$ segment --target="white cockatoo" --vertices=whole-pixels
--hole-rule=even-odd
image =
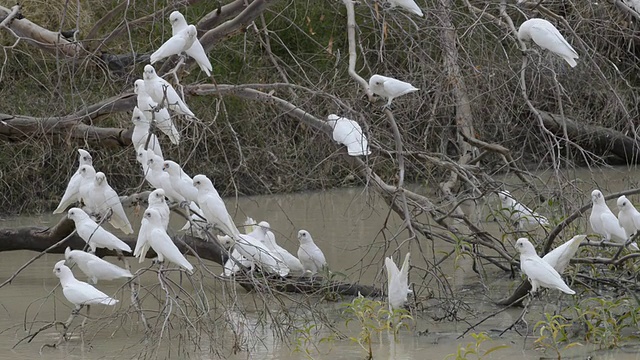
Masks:
[[[79,208],[70,208],[67,214],[68,218],[74,221],[77,233],[90,247],[94,254],[97,248],[105,248],[113,250],[119,250],[129,252],[131,252],[131,248],[124,242],[100,226],[90,218],[88,214]]]
[[[575,59],[578,59],[578,55],[576,52],[555,27],[549,21],[538,18],[532,18],[522,23],[518,30],[518,38],[523,41],[532,41],[542,48],[550,51],[563,58],[571,67],[575,67],[577,63]]]
[[[122,268],[98,257],[91,253],[79,250],[71,250],[68,246],[65,250],[65,254],[66,264],[70,265],[77,264],[80,269],[89,279],[89,283],[96,284],[100,280],[114,280],[120,278],[132,278],[133,276],[130,271]]]
[[[519,229],[525,228],[529,225],[538,225],[545,226],[550,224],[547,218],[536,213],[518,201],[506,190],[502,190],[498,194],[501,201],[501,211],[505,217],[513,223],[516,223]]]
[[[253,267],[253,261],[247,259],[243,256],[234,248],[232,249],[234,242],[231,237],[224,235],[226,236],[216,236],[217,241],[220,243],[223,248],[229,252],[229,257],[225,263],[223,269],[222,276],[228,277],[233,275],[240,271],[240,266],[243,266],[249,269]]]
[[[420,90],[409,83],[392,78],[379,75],[373,75],[369,81],[370,90],[375,94],[388,99],[388,100],[385,106],[389,107],[394,98]]]
[[[313,275],[320,271],[327,266],[327,263],[324,255],[320,248],[315,244],[309,232],[305,230],[300,230],[298,233],[298,239],[300,243],[297,253],[298,257],[304,268],[305,272],[309,272]]]
[[[519,238],[516,243],[516,248],[520,253],[520,262],[521,270],[528,278],[532,286],[531,293],[535,293],[540,287],[544,287],[552,289],[557,289],[568,294],[576,294],[573,290],[568,287],[554,267],[539,257],[533,245],[525,238]]]
[[[169,137],[170,141],[174,144],[179,144],[180,134],[172,120],[166,107],[157,108],[157,104],[149,95],[146,91],[143,79],[137,79],[134,83],[134,92],[137,96],[137,106],[144,114],[149,121],[155,121],[156,125],[163,133]]]
[[[194,117],[193,113],[186,104],[180,97],[171,84],[157,75],[152,65],[146,65],[144,68],[144,73],[143,77],[146,91],[151,98],[158,104],[163,104],[163,100],[165,100],[165,91],[166,93],[166,106],[170,109],[180,114],[192,117]]]
[[[265,221],[259,222],[253,231],[262,232],[262,241],[269,251],[280,260],[284,262],[292,273],[304,273],[304,268],[300,260],[288,251],[277,244],[274,233],[270,229],[271,227],[269,223]]]
[[[589,218],[591,227],[594,232],[600,235],[607,241],[612,241],[625,244],[628,238],[625,229],[620,225],[619,221],[607,205],[602,192],[596,189],[592,191],[591,195],[592,203],[592,210]],[[628,246],[633,250],[638,250],[637,244],[633,243]]]
[[[163,167],[164,159],[154,154],[148,153],[147,155],[148,159],[147,162],[148,170],[146,178],[156,189],[160,188],[165,191],[165,195],[170,201],[180,203],[186,200],[185,198],[173,188],[170,178],[168,173],[163,171]]]
[[[148,171],[148,167],[147,162],[148,158],[147,154],[147,150],[144,149],[144,145],[142,145],[137,148],[136,153],[136,160],[141,166],[144,176],[145,174],[145,179]]]
[[[187,27],[174,34],[161,45],[150,57],[150,63],[153,64],[162,59],[173,55],[177,55],[189,49],[197,39],[197,28],[193,25],[188,25]]]
[[[203,174],[193,177],[193,185],[198,191],[198,195],[197,202],[204,216],[208,222],[217,227],[224,233],[235,240],[239,239],[240,233],[226,208],[224,203],[211,181]]]
[[[251,261],[254,265],[266,272],[279,274],[281,276],[287,276],[290,270],[284,262],[278,259],[276,255],[271,253],[267,247],[260,241],[249,235],[239,233],[236,239],[227,235],[221,236],[217,236],[219,242],[224,243],[231,242],[234,249],[235,250],[246,259]]]
[[[184,197],[187,201],[197,201],[198,191],[193,184],[193,179],[189,175],[184,172],[179,164],[173,161],[169,160],[165,160],[162,165],[162,170],[169,175],[170,182],[174,190]]]
[[[388,0],[389,5],[390,3],[390,8],[399,7],[405,10],[415,14],[421,17],[423,16],[423,12],[414,0]]]
[[[193,267],[182,254],[164,228],[160,214],[154,209],[147,209],[144,213],[136,245],[133,255],[139,257],[139,261],[142,262],[146,255],[146,251],[150,246],[156,253],[160,262],[167,260],[182,267],[190,272],[193,272]]]
[[[114,227],[121,230],[126,234],[132,234],[133,230],[124,210],[122,204],[118,195],[108,183],[105,174],[101,172],[97,172],[95,176],[93,191],[89,196],[91,205],[86,204],[102,217],[110,214],[109,223]]]
[[[185,50],[186,54],[195,60],[198,65],[202,71],[206,73],[207,76],[211,76],[212,66],[204,49],[202,45],[198,39],[196,39],[191,46],[191,47]],[[170,14],[169,18],[172,28],[172,35],[175,35],[189,26],[184,17],[179,11],[174,11]]]
[[[559,274],[562,274],[578,250],[581,243],[586,239],[586,235],[576,235],[571,239],[563,244],[552,250],[541,258],[552,266]]]
[[[407,253],[404,259],[401,269],[399,269],[391,257],[385,257],[385,265],[387,273],[388,287],[388,297],[389,305],[391,310],[401,308],[406,303],[408,294],[412,292],[409,288],[408,277],[410,253]]]
[[[152,151],[157,155],[161,157],[163,156],[162,150],[157,136],[150,131],[150,122],[142,111],[136,106],[133,110],[131,122],[135,125],[131,137],[132,143],[135,149],[139,149],[140,147],[145,148]]]
[[[82,177],[80,173],[80,169],[83,165],[87,165],[92,166],[92,157],[86,150],[82,149],[78,149],[79,157],[79,164],[78,168],[69,181],[68,185],[62,198],[57,208],[52,212],[55,214],[59,213],[63,213],[69,206],[81,200],[79,191],[80,189],[80,185],[82,181]]]
[[[63,294],[68,301],[75,305],[77,311],[79,309],[84,305],[88,305],[99,304],[112,306],[117,304],[118,300],[113,299],[93,286],[85,282],[80,281],[75,278],[70,268],[65,265],[65,260],[60,260],[55,264],[53,272],[59,278],[63,293]]]
[[[619,211],[618,216],[618,220],[619,224],[625,231],[627,238],[631,238],[631,236],[635,235],[638,230],[640,230],[640,213],[626,196],[622,195],[617,200],[617,206]]]
[[[355,121],[344,117],[340,117],[334,114],[330,114],[327,118],[327,122],[333,129],[333,140],[346,146],[350,156],[357,156],[370,155],[371,153],[369,147],[367,138],[364,134],[359,124]]]
[[[148,199],[148,209],[153,209],[157,211],[160,216],[161,222],[165,230],[167,230],[170,219],[170,209],[165,199],[165,193],[163,189],[156,189],[149,194]]]

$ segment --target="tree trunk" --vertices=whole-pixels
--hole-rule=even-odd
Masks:
[[[563,131],[563,125],[566,126],[568,137],[574,142],[599,156],[614,155],[618,158],[625,164],[636,164],[640,163],[640,148],[635,140],[618,131],[603,127],[588,124],[565,117],[539,110],[539,112],[547,128],[561,135]]]
[[[0,252],[22,250],[41,252],[46,250],[66,237],[75,230],[74,222],[64,216],[57,225],[49,228],[36,226],[11,229],[0,229]],[[308,278],[283,277],[270,276],[268,286],[272,289],[283,292],[306,293],[336,293],[343,296],[356,296],[360,293],[364,296],[381,296],[382,292],[372,286],[338,282],[329,280],[320,277]],[[221,265],[225,263],[228,258],[227,252],[218,244],[214,242],[206,242],[201,239],[185,235],[173,237],[174,242],[181,252],[192,255],[189,248],[193,249],[201,259],[209,260]],[[87,244],[75,233],[69,239],[48,251],[48,253],[63,254],[66,247],[70,247],[74,249],[83,249]],[[239,274],[234,278],[246,291],[258,290],[266,284],[251,280],[251,275]],[[131,248],[135,248],[136,236],[118,236],[121,240],[128,244]],[[100,257],[117,255],[114,251],[100,248],[96,250],[96,255]],[[157,255],[150,249],[146,257],[151,258]],[[133,256],[129,252],[124,256]]]

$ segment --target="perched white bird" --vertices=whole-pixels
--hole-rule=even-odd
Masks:
[[[235,240],[239,240],[240,233],[227,210],[224,203],[211,181],[204,175],[196,175],[193,179],[193,185],[198,191],[198,195],[197,202],[204,216],[208,222],[217,227],[224,233]]]
[[[148,209],[154,209],[159,213],[162,225],[165,230],[167,230],[170,219],[170,209],[165,199],[165,193],[163,189],[156,189],[149,194],[148,199]]]
[[[388,297],[389,305],[392,310],[401,308],[406,303],[408,294],[412,292],[409,288],[408,277],[410,253],[407,253],[404,259],[401,269],[399,269],[391,257],[385,257],[385,265],[387,273],[388,285]]]
[[[236,249],[230,250],[233,246],[234,242],[229,236],[220,236],[216,236],[217,240],[226,250],[230,252],[228,260],[224,264],[222,276],[228,277],[237,273],[241,269],[240,266],[241,265],[249,269],[253,267],[253,261],[247,259],[239,253]]]
[[[170,141],[174,144],[179,144],[180,134],[172,120],[166,107],[157,108],[157,104],[149,95],[146,91],[143,79],[137,79],[134,83],[134,91],[137,95],[137,106],[144,114],[149,121],[155,121],[156,125],[163,133],[169,137]]]
[[[75,305],[77,310],[81,308],[81,306],[86,305],[100,304],[114,306],[119,300],[115,300],[86,282],[78,281],[74,276],[70,268],[64,264],[65,260],[61,260],[55,264],[53,272],[59,279],[65,298],[70,302]]]
[[[131,252],[131,248],[125,243],[114,235],[104,229],[91,219],[88,214],[79,208],[71,208],[67,214],[68,218],[74,221],[77,233],[90,247],[94,254],[97,248],[105,248],[113,250],[118,250]]]
[[[197,63],[201,70],[206,73],[207,76],[211,76],[212,66],[209,60],[207,55],[198,39],[196,39],[191,46],[191,47],[186,50],[187,55],[194,59]],[[178,11],[173,11],[169,17],[170,22],[172,26],[172,35],[176,36],[175,35],[189,26],[186,21],[183,15]]]
[[[274,233],[270,229],[270,224],[265,221],[261,221],[255,229],[262,232],[263,242],[269,251],[277,258],[285,263],[291,272],[296,273],[304,273],[304,268],[302,264],[298,258],[293,255],[288,251],[277,244]]]
[[[369,81],[369,86],[372,92],[380,96],[388,99],[386,106],[390,106],[393,99],[400,96],[420,90],[409,83],[392,78],[379,75],[373,75]]]
[[[523,41],[532,41],[542,48],[550,51],[563,58],[571,67],[575,67],[577,63],[575,59],[578,59],[578,55],[576,52],[555,27],[549,21],[538,18],[532,18],[522,23],[518,31],[518,38]]]
[[[137,148],[136,155],[136,160],[141,166],[144,176],[145,174],[145,179],[148,171],[148,167],[147,163],[148,159],[147,154],[147,150],[144,149],[144,145],[142,145]]]
[[[526,227],[528,225],[540,225],[545,226],[550,224],[547,218],[538,214],[519,202],[506,190],[502,190],[498,194],[501,201],[501,211],[505,217],[514,223],[516,223],[519,229]]]
[[[573,290],[568,287],[559,274],[551,265],[538,256],[534,247],[527,238],[519,238],[516,243],[516,248],[520,253],[520,260],[521,270],[528,278],[532,286],[531,293],[535,293],[540,287],[544,287],[552,289],[557,289],[568,294],[576,294]]]
[[[232,241],[234,249],[246,259],[251,260],[254,266],[259,266],[264,272],[276,273],[282,276],[288,275],[289,269],[286,264],[269,251],[269,250],[263,243],[249,235],[239,233],[237,238],[233,238],[227,235],[222,236],[218,236],[219,242],[225,242]]]
[[[297,253],[299,259],[302,264],[305,271],[311,272],[312,275],[315,274],[327,265],[324,254],[318,246],[314,242],[309,232],[305,230],[300,230],[298,233],[298,239],[300,243]]]
[[[61,213],[65,211],[67,207],[81,200],[79,192],[80,186],[82,179],[80,172],[80,167],[84,165],[92,165],[92,157],[86,150],[82,149],[78,149],[79,157],[79,164],[78,169],[71,178],[68,184],[64,194],[57,208],[53,212],[54,214]]]
[[[193,267],[179,250],[167,233],[163,226],[160,214],[154,209],[147,209],[143,216],[134,254],[134,256],[138,256],[141,263],[146,255],[145,247],[150,247],[157,253],[160,263],[165,259],[184,268],[190,272],[193,272]]]
[[[170,182],[174,190],[184,197],[187,201],[197,201],[198,190],[194,187],[193,183],[193,179],[183,171],[179,164],[173,161],[169,160],[165,160],[162,166],[162,170],[169,175]]]
[[[98,257],[93,254],[79,250],[71,250],[68,246],[65,250],[65,255],[66,263],[69,265],[77,264],[80,269],[89,279],[90,283],[96,284],[100,280],[114,280],[120,278],[132,278],[133,276],[130,271],[122,268]]]
[[[162,59],[173,55],[177,55],[189,49],[197,39],[197,28],[193,25],[188,25],[187,27],[177,32],[160,46],[150,57],[150,63],[153,64]]]
[[[111,214],[109,219],[109,223],[116,228],[121,230],[126,234],[132,234],[133,230],[121,203],[118,195],[110,186],[107,181],[104,173],[98,172],[95,176],[95,185],[93,189],[94,191],[91,196],[93,206],[101,217],[109,214],[109,210],[111,209]]]
[[[90,212],[97,212],[97,208],[93,208],[92,200],[91,198],[94,191],[96,171],[91,165],[83,165],[79,167],[78,171],[80,175],[79,192],[78,190],[80,199]]]
[[[598,189],[592,191],[591,197],[593,205],[589,220],[592,230],[603,237],[607,241],[614,241],[620,243],[626,243],[628,238],[626,232],[620,225],[619,221],[607,205],[603,195]],[[638,250],[637,244],[633,243],[628,246],[633,250]]]
[[[559,274],[562,274],[578,250],[581,243],[586,239],[586,235],[576,235],[571,239],[563,244],[554,249],[541,258],[552,266]]]
[[[183,100],[179,96],[171,84],[157,75],[152,65],[146,65],[144,68],[144,73],[143,77],[146,91],[151,98],[158,104],[162,104],[165,97],[165,89],[166,91],[166,99],[167,103],[166,106],[170,109],[180,114],[192,117],[194,117],[194,115]]]
[[[163,156],[162,150],[157,136],[150,131],[150,123],[142,111],[137,106],[133,108],[132,120],[134,127],[131,137],[134,148],[138,150],[141,146],[145,150],[145,144],[147,149],[153,151],[157,155],[161,157]],[[147,143],[147,139],[149,139],[148,146]]]
[[[359,124],[355,121],[344,117],[340,117],[334,114],[329,114],[326,121],[333,127],[333,140],[346,146],[350,156],[355,156],[370,155],[371,153],[369,148],[368,141]]]
[[[389,5],[390,3],[390,8],[393,8],[397,6],[417,15],[421,17],[423,16],[423,12],[414,0],[388,0]]]
[[[629,238],[634,235],[635,235],[638,230],[640,230],[640,213],[634,206],[626,197],[627,196],[621,195],[617,200],[617,206],[619,210],[618,217],[619,224],[625,231],[627,238]]]
[[[146,178],[155,188],[162,188],[165,192],[165,196],[171,201],[181,203],[186,199],[174,189],[171,183],[169,174],[162,170],[164,159],[154,154],[149,153],[147,154],[148,160],[147,159],[148,170]]]

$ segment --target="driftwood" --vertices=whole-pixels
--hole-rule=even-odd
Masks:
[[[545,126],[549,129],[559,134],[563,133],[563,126],[566,126],[567,136],[577,144],[584,147],[599,156],[614,155],[619,158],[622,163],[627,164],[636,164],[640,163],[640,146],[634,138],[612,129],[588,124],[555,114],[538,110]]]
[[[39,252],[45,251],[72,233],[75,229],[74,222],[64,217],[53,227],[43,227],[35,226],[18,228],[0,229],[0,252],[20,250],[27,250]],[[270,277],[267,282],[271,290],[299,293],[336,293],[343,296],[355,296],[359,293],[365,296],[380,296],[383,292],[371,286],[330,281],[319,277],[309,278],[298,278],[289,276],[285,278],[277,277]],[[219,264],[224,264],[228,257],[227,253],[217,242],[209,242],[187,235],[173,236],[174,242],[181,251],[188,255],[193,255],[192,251],[196,253],[199,258],[212,261]],[[63,254],[66,247],[68,246],[74,249],[82,249],[87,244],[75,233],[66,241],[53,248],[49,249],[48,253]],[[257,286],[264,286],[246,276],[236,276],[237,283],[247,290],[259,290]],[[100,248],[96,252],[96,256],[118,256],[114,251]],[[133,249],[136,241],[136,236],[118,236]],[[151,258],[157,256],[151,249],[146,256]],[[125,257],[133,255],[125,252]]]

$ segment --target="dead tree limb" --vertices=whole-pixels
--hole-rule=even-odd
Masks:
[[[22,16],[17,16],[19,13],[19,5],[15,5],[11,10],[0,5],[0,17],[2,25],[0,28],[3,28],[13,36],[18,39],[23,39],[43,50],[56,55],[61,55],[65,57],[77,57],[85,51],[79,43],[71,42],[66,39],[57,32],[50,31],[34,23]]]

